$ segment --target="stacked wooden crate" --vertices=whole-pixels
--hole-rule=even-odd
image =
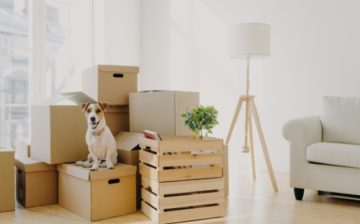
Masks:
[[[190,137],[168,137],[160,141],[145,139],[141,145],[140,158],[140,169],[142,189],[142,211],[150,218],[154,221],[160,223],[168,223],[220,217],[224,216],[225,212],[225,197],[223,171],[223,140],[214,138],[197,139]]]

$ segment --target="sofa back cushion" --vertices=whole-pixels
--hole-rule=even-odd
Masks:
[[[325,96],[323,99],[323,109],[321,117],[321,121],[323,129],[323,141],[328,142],[334,142],[354,144],[360,144],[360,97],[339,97]]]

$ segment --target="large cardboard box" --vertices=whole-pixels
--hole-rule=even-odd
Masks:
[[[141,180],[139,170],[139,156],[140,144],[145,136],[141,133],[127,132],[120,132],[119,134],[115,136],[117,147],[118,157],[118,161],[125,164],[133,165],[137,167],[136,178],[136,205],[139,210],[141,207]]]
[[[96,101],[100,101],[108,103],[110,105],[128,105],[129,102],[128,95],[131,92],[137,92],[137,75],[139,71],[139,67],[129,66],[105,65],[98,65],[90,68],[84,71],[82,77],[82,91],[88,95]]]
[[[193,135],[189,128],[184,125],[184,118],[180,116],[188,109],[191,109],[199,105],[199,93],[195,92],[171,91],[147,91],[145,92],[130,93],[129,98],[130,102],[129,106],[130,116],[130,132],[141,132],[146,129],[152,130],[162,135],[175,135],[179,136],[186,135]]]
[[[26,208],[46,205],[55,204],[58,202],[58,177],[56,167],[55,165],[50,165],[28,158],[18,158],[15,160],[16,170],[16,197],[18,202]]]
[[[56,164],[70,162],[74,162],[80,160],[85,160],[87,157],[88,151],[85,139],[85,135],[87,128],[87,123],[81,108],[77,105],[49,105],[45,104],[41,105],[32,105],[31,110],[31,158],[49,164]]]
[[[14,151],[10,149],[0,148],[0,212],[13,211],[15,208],[15,195],[14,191],[15,187],[14,162]]]
[[[99,171],[91,171],[88,169],[70,164],[58,165],[59,177],[59,205],[80,216],[90,221],[94,221],[123,215],[136,212],[135,183],[136,166],[121,164],[116,165],[114,169],[99,168]]]

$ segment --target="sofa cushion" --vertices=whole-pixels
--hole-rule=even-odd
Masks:
[[[356,97],[333,97],[327,96],[323,98],[323,109],[321,117],[321,121],[323,129],[323,142],[334,142],[354,144],[360,144],[360,98]]]
[[[345,144],[337,143],[332,143],[323,142],[317,143],[311,145],[307,147],[306,157],[309,162],[313,162],[326,164],[333,165],[349,167],[356,168],[360,168],[360,145]]]

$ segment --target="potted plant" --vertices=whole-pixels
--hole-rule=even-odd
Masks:
[[[182,114],[182,118],[183,116],[185,120],[185,125],[187,125],[193,133],[195,133],[197,137],[200,133],[200,137],[202,140],[203,136],[203,132],[204,130],[206,131],[205,136],[206,136],[210,133],[212,133],[212,129],[218,124],[218,122],[217,118],[218,112],[214,107],[215,106],[207,106],[199,105],[191,110],[187,110],[186,112]]]

